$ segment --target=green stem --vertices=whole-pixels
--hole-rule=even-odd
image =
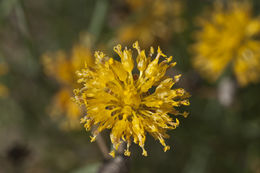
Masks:
[[[24,9],[23,4],[21,0],[18,0],[15,7],[15,13],[16,13],[18,29],[22,37],[24,42],[28,49],[31,55],[30,58],[32,64],[33,62],[34,72],[36,72],[39,68],[39,66],[36,60],[34,59],[39,57],[39,53],[34,43],[29,26],[28,21],[26,17],[26,14]]]
[[[107,13],[108,5],[108,0],[96,0],[96,4],[95,7],[91,21],[90,25],[89,26],[89,30],[88,28],[89,33],[93,35],[95,40],[93,41],[95,42],[97,41],[99,37],[102,30],[105,19]]]

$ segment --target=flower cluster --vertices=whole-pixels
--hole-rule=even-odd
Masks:
[[[49,76],[56,79],[59,83],[61,87],[59,91],[55,94],[53,98],[52,103],[49,108],[50,117],[51,115],[55,119],[60,119],[62,116],[61,127],[64,129],[74,129],[79,127],[79,120],[81,115],[82,117],[82,112],[79,107],[75,103],[70,100],[73,95],[73,91],[72,93],[73,88],[77,87],[76,79],[74,74],[77,69],[84,67],[84,63],[92,64],[91,51],[83,45],[79,44],[79,45],[74,46],[70,57],[67,57],[66,53],[62,51],[58,51],[54,53],[47,53],[43,55],[42,60],[45,72]],[[65,119],[62,115],[66,115]]]
[[[85,106],[87,113],[81,120],[87,130],[92,130],[93,134],[92,141],[94,141],[97,135],[102,131],[106,129],[111,129],[110,138],[113,145],[113,149],[110,154],[114,156],[116,151],[121,143],[125,142],[127,147],[124,153],[127,157],[131,154],[129,148],[132,141],[137,144],[142,148],[144,157],[148,155],[145,149],[146,134],[148,133],[158,140],[164,147],[164,152],[171,148],[166,144],[164,138],[170,137],[165,133],[170,129],[175,129],[179,124],[178,119],[172,116],[181,115],[185,117],[189,114],[186,112],[180,112],[176,109],[182,105],[189,105],[188,99],[189,95],[184,89],[180,88],[176,89],[171,88],[179,79],[181,75],[177,75],[172,78],[165,76],[166,70],[176,65],[176,62],[172,62],[172,57],[167,57],[158,46],[157,55],[154,58],[154,49],[152,46],[148,55],[139,46],[137,41],[132,45],[137,51],[136,64],[140,74],[132,74],[135,66],[134,55],[131,49],[126,48],[122,50],[121,45],[114,46],[114,50],[119,56],[121,61],[114,60],[101,52],[95,52],[95,65],[90,67],[87,63],[85,68],[76,72],[79,77],[78,82],[84,86],[80,89],[75,89],[75,100],[80,104]]]
[[[193,51],[195,54],[193,61],[195,68],[199,70],[203,76],[212,81],[216,81],[219,77],[228,66],[231,65],[238,81],[241,86],[247,85],[249,83],[258,81],[260,74],[260,42],[259,38],[260,30],[260,18],[251,18],[251,8],[249,4],[234,3],[229,3],[226,7],[220,4],[216,4],[216,8],[215,10],[209,19],[201,19],[199,24],[202,29],[196,33],[196,38],[197,42],[193,45]]]

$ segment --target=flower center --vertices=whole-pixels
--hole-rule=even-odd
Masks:
[[[139,106],[141,102],[141,100],[140,96],[137,92],[134,86],[130,86],[132,87],[127,87],[124,92],[123,97],[122,99],[125,106],[129,106],[133,108],[133,109],[137,109]]]

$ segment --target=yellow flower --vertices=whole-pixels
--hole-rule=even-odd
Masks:
[[[173,32],[178,32],[183,31],[184,23],[180,16],[182,12],[183,6],[182,2],[178,0],[177,1],[167,0],[144,0],[140,1],[136,0],[128,0],[127,3],[131,8],[132,12],[130,16],[130,20],[123,20],[127,22],[119,27],[118,32],[118,37],[117,35],[119,41],[127,44],[132,42],[135,40],[141,40],[145,47],[147,47],[152,44],[157,40],[161,40],[165,41],[169,40],[170,37]],[[136,15],[139,18],[135,18]]]
[[[90,65],[94,63],[93,62],[91,55],[91,51],[87,48],[80,44],[73,47],[71,55],[68,57],[65,51],[58,51],[54,53],[47,53],[42,56],[42,60],[44,68],[45,73],[49,76],[53,77],[54,78],[63,85],[73,86],[73,88],[76,84],[74,74],[76,70],[84,66],[85,63]]]
[[[60,127],[65,130],[71,129],[75,129],[79,127],[79,120],[82,115],[82,112],[76,103],[72,102],[71,99],[72,95],[71,90],[70,88],[63,87],[65,88],[62,88],[54,95],[51,106],[49,108],[50,115],[53,119],[57,119],[57,121],[60,121]],[[66,115],[66,119],[60,119],[61,117],[61,115]]]
[[[182,105],[189,105],[188,99],[189,95],[183,88],[173,89],[171,88],[179,79],[181,75],[176,75],[174,78],[166,77],[165,74],[168,68],[175,66],[176,62],[172,62],[172,57],[168,57],[162,53],[158,46],[157,55],[153,59],[154,50],[152,46],[148,55],[139,46],[137,41],[132,45],[137,51],[136,63],[139,74],[132,74],[135,64],[133,56],[134,55],[131,49],[127,49],[121,50],[121,45],[114,46],[114,50],[120,57],[121,61],[114,60],[101,52],[95,52],[95,66],[83,68],[82,70],[77,72],[79,78],[79,82],[83,84],[83,88],[75,90],[75,100],[86,107],[87,114],[81,121],[87,130],[93,130],[93,136],[91,141],[94,141],[97,135],[102,131],[106,129],[111,129],[110,137],[114,150],[109,154],[113,155],[123,141],[127,143],[127,148],[124,154],[129,157],[130,153],[129,149],[132,140],[142,148],[144,157],[147,153],[144,147],[147,133],[151,135],[161,143],[164,147],[164,151],[167,151],[170,147],[166,145],[164,139],[169,137],[166,133],[167,130],[176,128],[179,124],[178,118],[170,117],[170,115],[182,115],[185,117],[189,114],[186,112],[181,113],[176,109]]]
[[[4,97],[8,96],[8,89],[5,85],[1,84],[0,85],[0,97]]]
[[[229,5],[225,8],[220,4],[216,4],[216,8],[209,20],[201,19],[199,24],[202,29],[196,33],[196,38],[197,42],[193,45],[193,51],[195,55],[193,61],[194,67],[200,71],[202,76],[204,76],[211,81],[216,81],[226,68],[230,65],[233,69],[233,71],[240,85],[244,86],[251,82],[256,82],[259,80],[260,72],[260,42],[258,38],[260,31],[260,22],[259,18],[251,18],[251,8],[249,4],[232,3],[227,4]]]
[[[72,89],[78,86],[75,76],[75,71],[80,68],[84,67],[84,64],[92,65],[94,63],[91,56],[91,51],[87,48],[81,45],[74,46],[70,57],[67,57],[66,53],[62,51],[58,51],[54,53],[47,53],[43,55],[42,60],[44,67],[45,73],[49,76],[55,78],[60,84],[60,89],[54,96],[51,104],[49,108],[49,112],[51,117],[55,119],[59,119],[60,123],[62,129],[74,129],[79,127],[79,120],[82,115],[82,112],[75,102],[71,102],[71,98],[73,95]],[[63,117],[63,120],[60,120],[61,117]],[[64,114],[66,117],[64,120]]]

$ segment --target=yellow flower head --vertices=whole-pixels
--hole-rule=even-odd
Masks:
[[[174,78],[166,77],[165,74],[168,68],[174,67],[176,63],[172,61],[172,57],[168,57],[164,55],[159,47],[155,58],[153,58],[154,50],[152,46],[148,55],[139,46],[137,41],[132,45],[137,51],[136,63],[139,74],[132,73],[135,66],[134,55],[131,49],[126,48],[122,50],[120,45],[115,46],[114,50],[122,60],[118,61],[108,57],[103,52],[95,52],[95,66],[88,66],[77,73],[80,78],[79,82],[85,86],[81,89],[75,89],[75,100],[86,107],[87,115],[81,120],[87,130],[92,129],[93,133],[92,141],[94,141],[97,135],[105,129],[111,129],[110,137],[114,150],[109,154],[114,155],[119,146],[123,141],[127,143],[127,148],[124,154],[127,156],[131,155],[129,149],[132,140],[143,149],[143,156],[147,155],[144,145],[146,140],[146,134],[148,133],[158,140],[164,147],[164,152],[171,148],[165,144],[164,138],[170,137],[166,133],[167,130],[176,128],[179,124],[178,119],[170,117],[170,115],[180,115],[187,116],[187,112],[180,113],[176,108],[182,105],[189,105],[188,99],[189,95],[183,88],[173,89],[171,88],[179,79],[181,75],[176,75]],[[153,86],[156,89],[153,91]]]
[[[250,13],[251,9],[249,4],[233,3],[228,3],[228,6],[224,8],[221,4],[217,4],[215,10],[209,20],[201,19],[199,23],[202,29],[196,33],[196,38],[197,42],[193,45],[193,51],[195,55],[193,62],[195,68],[199,70],[203,76],[212,81],[215,81],[223,72],[228,65],[231,65],[238,81],[243,86],[251,82],[255,82],[259,79],[260,73],[260,42],[258,38],[260,31],[260,18],[252,18]]]
[[[84,62],[90,65],[94,63],[92,61],[91,50],[80,44],[73,47],[72,51],[70,56],[68,58],[66,52],[60,51],[53,53],[48,53],[43,55],[42,59],[44,67],[45,73],[49,76],[55,78],[60,84],[60,89],[54,96],[51,104],[49,108],[49,112],[51,117],[55,119],[59,119],[61,128],[66,130],[67,129],[75,129],[79,127],[79,119],[82,115],[82,112],[76,103],[70,101],[72,96],[73,96],[72,89],[78,86],[77,81],[75,77],[75,70],[84,67]],[[66,118],[63,117],[65,114]]]

